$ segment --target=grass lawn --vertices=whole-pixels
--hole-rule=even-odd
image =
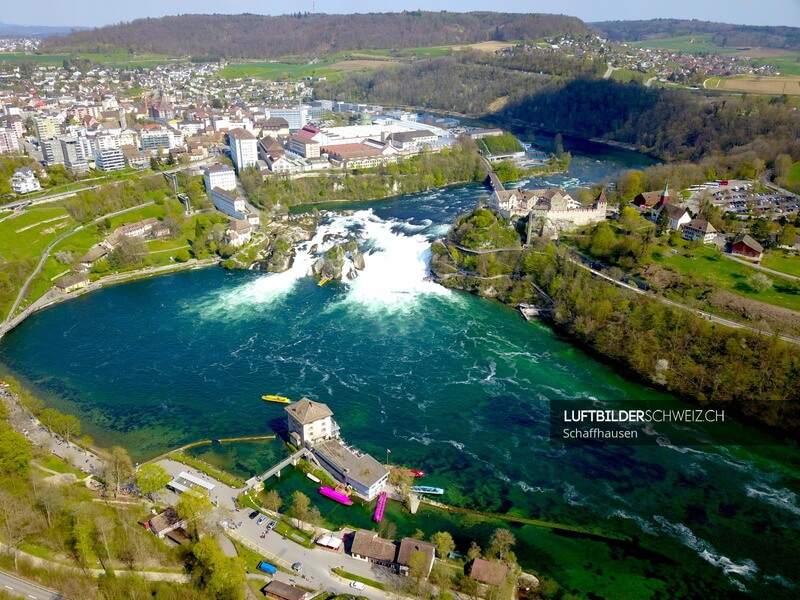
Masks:
[[[719,255],[717,251],[705,246],[697,248],[683,248],[674,255],[661,249],[663,253],[653,257],[654,262],[716,288],[723,289],[751,299],[795,310],[800,311],[800,295],[794,294],[784,291],[792,286],[791,281],[772,276],[773,288],[757,293],[748,283],[748,278],[760,271]]]
[[[331,570],[338,575],[346,579],[360,582],[368,586],[383,590],[386,588],[385,584],[377,581],[354,574],[350,573],[339,568],[335,568]]]
[[[106,54],[98,53],[56,54],[1,53],[0,54],[0,63],[5,62],[11,63],[32,62],[42,65],[48,66],[52,65],[59,66],[63,65],[64,60],[70,60],[75,57],[86,58],[92,61],[103,65],[124,67],[151,66],[167,62],[167,55],[151,54],[138,54],[130,55],[126,52],[116,52]]]
[[[158,218],[163,217],[165,213],[164,206],[157,204],[153,204],[112,217],[108,219],[110,225],[108,229],[110,231],[123,225],[136,222],[153,217]]]
[[[800,256],[787,254],[780,251],[770,251],[765,254],[761,263],[764,267],[799,277],[800,277]]]
[[[84,478],[86,475],[79,470],[72,467],[63,460],[53,455],[50,455],[35,461],[43,467],[59,473],[72,473],[80,478]]]
[[[298,64],[275,62],[257,62],[231,63],[218,72],[220,76],[228,78],[247,78],[252,77],[256,78],[282,80],[289,79],[294,79],[306,76],[316,77],[329,75],[330,71],[325,68],[334,63],[331,59],[313,64],[302,63]]]
[[[61,217],[67,216],[67,211],[60,207],[51,207],[49,208],[36,208],[27,210],[20,216],[8,219],[0,223],[0,255],[8,256],[13,255],[22,257],[27,256],[38,257],[46,246],[54,239],[76,226],[75,221],[70,217],[47,223],[42,222]]]
[[[694,54],[702,52],[707,52],[719,54],[731,54],[740,52],[734,48],[727,48],[716,45],[711,34],[701,34],[661,39],[653,39],[631,44],[635,47],[674,50]]]
[[[793,163],[791,170],[788,177],[788,183],[792,186],[800,186],[800,161]]]
[[[611,72],[610,79],[618,82],[627,83],[633,80],[644,81],[648,78],[647,74],[638,71],[627,69],[618,69]]]
[[[238,555],[245,562],[245,567],[252,573],[259,573],[257,566],[259,562],[264,561],[272,563],[270,559],[254,551],[235,540],[231,538],[231,540],[235,547]],[[262,582],[260,586],[264,586]]]

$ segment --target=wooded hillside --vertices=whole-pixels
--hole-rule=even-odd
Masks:
[[[645,40],[707,34],[711,34],[713,43],[728,48],[749,47],[774,48],[800,50],[800,28],[792,27],[760,26],[751,26],[692,20],[664,19],[633,21],[612,21],[592,23],[591,25],[603,31],[610,39],[620,41],[641,41]]]
[[[488,12],[465,13],[406,11],[401,13],[381,13],[342,15],[308,14],[269,16],[248,14],[236,15],[184,15],[142,19],[44,40],[41,49],[46,52],[78,51],[95,52],[119,49],[175,55],[217,55],[227,58],[265,58],[297,54],[312,54],[325,52],[370,49],[405,48],[471,43],[494,40],[500,41],[532,39],[561,34],[584,34],[590,29],[576,17],[544,14],[508,14]]]

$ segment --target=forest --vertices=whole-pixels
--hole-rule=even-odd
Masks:
[[[532,299],[531,283],[535,283],[552,298],[553,324],[560,331],[648,381],[702,405],[728,409],[795,436],[800,429],[800,357],[793,347],[777,338],[713,324],[689,312],[667,306],[652,297],[630,293],[602,280],[593,278],[569,259],[568,251],[541,240],[524,250],[477,255],[458,250],[452,243],[484,249],[507,246],[512,229],[502,230],[502,221],[485,210],[477,210],[457,222],[446,243],[437,242],[432,245],[432,269],[444,285],[490,296],[512,305]]]
[[[539,38],[563,34],[585,35],[590,29],[577,18],[560,15],[481,12],[468,13],[405,11],[401,13],[380,13],[341,15],[298,13],[293,15],[267,16],[250,14],[234,15],[184,15],[142,19],[96,29],[74,32],[65,36],[55,36],[44,39],[40,50],[44,52],[103,52],[118,50],[175,55],[179,56],[212,54],[225,58],[267,58],[297,54],[307,55],[353,50],[398,48],[464,44],[494,40],[499,41]]]
[[[648,88],[637,82],[623,83],[581,75],[591,69],[588,64],[553,60],[551,55],[533,53],[523,61],[533,73],[503,67],[518,60],[513,57],[518,51],[510,56],[490,57],[467,52],[451,56],[417,61],[413,64],[369,73],[352,73],[335,82],[328,82],[317,90],[318,96],[378,104],[397,104],[458,113],[482,118],[502,126],[533,131],[539,129],[587,138],[596,138],[624,143],[664,160],[696,160],[712,155],[747,151],[768,163],[781,153],[800,159],[800,120],[793,104],[784,97],[731,96],[715,97],[693,94],[689,91]]]
[[[794,27],[766,26],[753,26],[693,20],[665,19],[652,19],[650,20],[615,21],[590,23],[594,27],[600,29],[608,38],[617,41],[637,41],[707,34],[712,35],[712,40],[716,45],[729,48],[748,47],[775,48],[791,50],[800,50],[800,28]]]

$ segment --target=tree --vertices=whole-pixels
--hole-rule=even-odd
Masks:
[[[448,590],[452,587],[453,579],[453,571],[446,563],[436,561],[433,566],[429,578],[429,582],[440,590],[440,597],[442,592]]]
[[[0,426],[0,477],[4,478],[7,477],[24,480],[28,477],[30,470],[29,464],[31,459],[31,448],[27,439],[22,435],[14,431],[7,424],[3,423]]]
[[[440,557],[445,558],[452,552],[455,550],[455,544],[450,533],[446,531],[443,531],[432,534],[429,541],[436,546],[437,553]]]
[[[179,517],[186,520],[190,529],[194,533],[198,533],[198,522],[202,521],[210,512],[213,506],[207,494],[203,491],[195,489],[190,489],[182,493],[175,507]]]
[[[591,235],[589,249],[592,255],[602,258],[610,255],[616,242],[616,238],[610,226],[607,222],[603,221],[596,225]]]
[[[157,464],[153,463],[148,463],[136,469],[135,478],[135,482],[140,491],[152,500],[154,494],[166,486],[172,478],[164,468]]]
[[[474,541],[472,541],[470,547],[467,552],[467,559],[470,561],[481,557],[481,549],[479,545]]]
[[[656,223],[656,233],[660,236],[666,233],[669,229],[669,224],[670,220],[668,208],[666,205],[660,211],[657,218]]]
[[[507,529],[503,528],[497,528],[494,532],[490,540],[490,546],[487,552],[487,557],[495,557],[501,560],[505,560],[511,548],[516,542],[515,536]]]
[[[415,591],[419,591],[422,582],[428,574],[427,568],[428,564],[428,558],[425,553],[418,551],[413,551],[409,558],[409,576],[414,583]]]
[[[798,235],[798,229],[792,224],[786,224],[783,228],[781,232],[779,240],[779,244],[785,246],[792,246],[794,242]]]
[[[247,581],[244,565],[239,558],[225,556],[215,538],[209,535],[198,541],[191,550],[196,562],[194,573],[200,587],[206,591],[210,597],[222,600],[242,600],[246,597]]]
[[[14,560],[15,568],[18,568],[18,555],[17,550],[29,534],[33,532],[35,523],[35,516],[25,500],[14,495],[3,489],[0,489],[0,530],[2,534],[3,541],[14,550]]]
[[[300,527],[303,528],[303,523],[306,519],[308,515],[310,506],[310,499],[306,495],[299,491],[295,491],[292,497],[291,513],[300,523]]]
[[[264,494],[264,498],[263,503],[265,508],[274,512],[278,512],[281,507],[283,502],[281,497],[279,493],[275,490],[269,490]]]
[[[755,292],[760,293],[772,287],[773,281],[769,277],[762,273],[755,273],[748,278],[747,283]]]
[[[114,498],[118,497],[123,485],[132,481],[134,473],[133,465],[129,456],[126,450],[118,445],[112,448],[110,455],[105,458],[105,464],[103,472],[103,476],[107,486],[113,490]]]
[[[53,432],[63,437],[68,441],[72,437],[80,435],[81,429],[81,423],[79,419],[73,415],[66,415],[55,409],[48,408],[43,410],[39,416],[40,421]]]

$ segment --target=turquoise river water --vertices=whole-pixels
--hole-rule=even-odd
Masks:
[[[524,567],[548,575],[576,593],[596,598],[797,598],[800,575],[797,558],[800,484],[798,450],[784,446],[753,448],[594,445],[558,447],[548,440],[547,408],[550,399],[595,399],[604,403],[665,398],[663,393],[628,380],[538,324],[525,323],[514,310],[467,294],[449,291],[426,279],[430,239],[445,232],[455,216],[470,209],[485,190],[479,185],[465,185],[358,207],[355,215],[330,217],[317,232],[318,251],[337,236],[355,232],[367,253],[366,269],[353,280],[320,287],[306,273],[313,258],[309,243],[301,247],[292,270],[276,275],[205,268],[104,289],[33,316],[1,341],[0,363],[59,409],[77,414],[100,445],[122,444],[138,461],[193,440],[281,432],[284,406],[260,401],[261,394],[307,397],[329,404],[349,442],[383,460],[391,448],[391,461],[427,471],[426,484],[447,488],[443,501],[468,508],[604,529],[630,538],[624,542],[518,524],[511,526],[517,538],[516,553]],[[413,518],[391,505],[387,513],[400,532],[452,530],[463,553],[473,538],[484,546],[496,522],[426,509]],[[202,455],[243,474],[255,473],[283,454],[279,444],[237,445],[201,450]],[[550,178],[550,183],[572,186],[604,176],[623,165],[578,156],[569,175]],[[368,525],[368,508],[354,511],[319,503],[329,523]],[[276,485],[286,498],[295,489],[314,491],[303,477],[290,475]]]

